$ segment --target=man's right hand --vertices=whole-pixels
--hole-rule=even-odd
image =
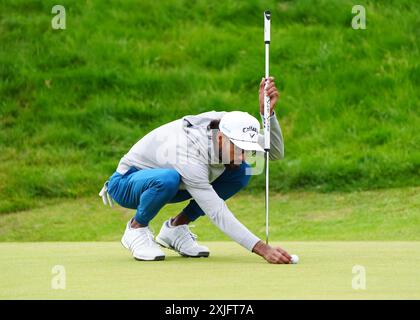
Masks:
[[[286,251],[279,247],[274,248],[268,245],[261,241],[259,241],[254,247],[252,250],[255,253],[261,256],[270,263],[277,264],[287,264],[291,263],[291,257]]]

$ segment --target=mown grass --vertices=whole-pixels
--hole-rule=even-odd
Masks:
[[[420,241],[420,187],[408,188],[344,193],[290,192],[286,194],[273,194],[270,200],[269,227],[270,241],[344,240],[349,241],[377,240],[398,241]],[[134,214],[134,210],[117,207],[113,209],[104,206],[100,197],[61,201],[57,201],[43,207],[25,211],[0,215],[0,241],[119,241],[125,228],[126,223]],[[236,217],[261,239],[265,239],[265,223],[264,194],[251,195],[243,193],[228,200],[227,204]],[[207,217],[202,217],[193,223],[192,231],[198,235],[201,241],[231,240],[214,226]],[[180,212],[187,202],[171,204],[164,207],[150,224],[156,235],[164,221]]]
[[[417,186],[419,182],[419,97],[420,71],[418,46],[420,6],[413,0],[366,2],[367,30],[351,29],[352,1],[193,1],[92,1],[60,1],[67,9],[67,30],[51,29],[51,9],[55,1],[0,1],[0,199],[0,212],[20,211],[42,204],[48,199],[85,197],[96,193],[105,179],[114,171],[119,160],[136,141],[153,128],[184,115],[213,110],[245,110],[257,116],[257,87],[264,70],[264,48],[262,40],[262,12],[269,7],[272,12],[271,74],[276,76],[281,93],[278,114],[284,132],[286,155],[285,160],[271,165],[271,186],[273,191],[303,189],[322,191],[348,191],[392,187]],[[264,179],[260,175],[251,181],[250,191],[263,189]]]
[[[182,257],[172,251],[164,249],[166,256],[165,261],[147,262],[134,261],[130,252],[117,243],[103,242],[74,242],[22,243],[0,243],[0,270],[0,299],[137,299],[141,300],[160,299],[239,299],[383,299],[420,299],[420,242],[390,242],[316,242],[303,242],[275,243],[300,256],[299,264],[279,265],[268,264],[262,258],[243,249],[233,242],[208,242],[211,253],[209,258],[194,259]],[[188,275],[189,281],[181,281],[175,275],[180,272]],[[352,287],[353,283],[365,284],[364,288]],[[358,282],[360,276],[366,281]],[[58,280],[61,287],[57,290]]]

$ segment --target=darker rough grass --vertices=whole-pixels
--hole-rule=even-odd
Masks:
[[[366,2],[367,30],[351,29],[351,1],[235,1],[213,2],[191,1],[160,1],[158,5],[151,1],[61,1],[67,10],[67,30],[51,30],[53,1],[32,1],[20,0],[0,3],[0,123],[0,212],[18,211],[36,205],[35,199],[78,197],[96,193],[102,183],[114,170],[120,157],[141,137],[155,127],[182,116],[212,110],[245,110],[257,116],[257,86],[263,72],[262,13],[266,7],[272,10],[271,73],[276,76],[281,95],[278,112],[285,139],[286,159],[271,164],[271,187],[276,190],[310,189],[324,191],[345,191],[418,185],[420,173],[419,134],[419,77],[418,47],[420,6],[414,1]],[[249,190],[263,190],[264,178],[260,176],[252,178]]]

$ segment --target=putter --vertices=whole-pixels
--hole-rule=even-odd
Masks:
[[[270,140],[270,124],[269,120],[270,114],[270,97],[266,95],[266,91],[269,75],[269,56],[270,34],[270,30],[271,14],[268,10],[264,12],[264,32],[265,54],[265,76],[264,99],[264,112],[263,116],[264,122],[264,144],[266,165],[265,166],[266,183],[265,196],[266,232],[266,244],[268,244],[269,228],[269,188],[269,162]]]

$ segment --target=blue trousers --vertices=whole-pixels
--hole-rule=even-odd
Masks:
[[[192,222],[205,213],[191,196],[187,190],[179,190],[181,178],[178,172],[173,169],[145,169],[139,170],[133,167],[123,175],[116,172],[110,177],[108,185],[108,192],[113,199],[121,206],[127,208],[136,209],[135,221],[143,225],[147,225],[156,215],[165,204],[181,202],[186,200],[191,199],[183,211]],[[226,168],[224,172],[214,181],[211,183],[218,196],[225,200],[231,197],[248,184],[251,176],[245,174],[246,169],[249,165],[244,162],[238,168],[234,169]]]

